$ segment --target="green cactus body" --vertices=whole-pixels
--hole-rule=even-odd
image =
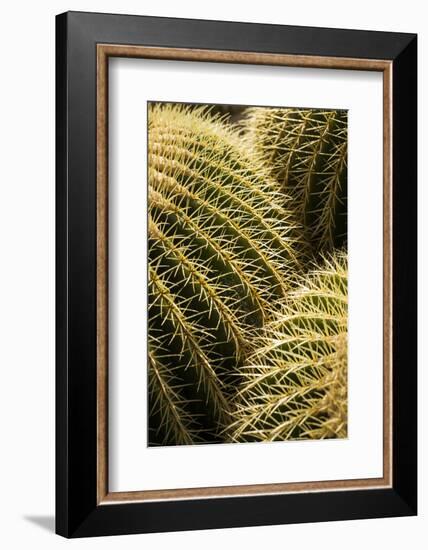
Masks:
[[[234,421],[227,430],[232,442],[268,441],[298,439],[343,438],[347,436],[347,268],[346,253],[336,252],[334,256],[329,257],[322,266],[307,275],[298,288],[289,294],[278,317],[266,326],[253,354],[248,357],[242,369],[243,382],[236,399],[236,409],[233,414]]]
[[[265,169],[257,165],[239,142],[239,137],[222,123],[221,118],[209,115],[206,111],[168,104],[153,104],[149,110],[149,284],[149,371],[150,425],[150,444],[183,444],[220,440],[220,433],[230,420],[230,385],[237,368],[252,349],[252,335],[269,318],[271,305],[289,290],[288,280],[298,267],[301,245],[293,216],[285,207],[287,199]]]
[[[346,242],[347,232],[347,110],[298,109],[290,108],[250,108],[247,112],[247,118],[244,123],[248,143],[254,154],[270,171],[273,177],[284,186],[285,190],[294,198],[299,219],[306,229],[308,239],[316,252],[329,250],[335,247],[340,247]]]

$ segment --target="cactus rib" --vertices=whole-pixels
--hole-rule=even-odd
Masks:
[[[159,443],[166,443],[172,440],[179,444],[189,444],[198,439],[198,431],[192,425],[194,420],[185,409],[185,399],[180,393],[180,388],[171,373],[170,368],[165,366],[162,362],[160,358],[155,355],[152,348],[156,347],[159,351],[159,342],[154,346],[152,345],[148,355],[149,361],[149,392],[152,399],[150,405],[151,411],[162,417],[164,421],[158,425],[156,436]],[[159,432],[164,429],[166,430],[162,437]]]

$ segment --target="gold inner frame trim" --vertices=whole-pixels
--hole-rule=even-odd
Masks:
[[[134,502],[174,499],[174,500],[303,492],[384,488],[392,486],[392,283],[392,77],[392,62],[383,60],[368,60],[356,58],[345,58],[196,49],[97,44],[97,277],[97,502],[99,506],[111,503]],[[108,483],[108,61],[109,57],[125,57],[155,59],[229,63],[374,71],[383,72],[383,476],[379,478],[264,484],[234,486],[119,492],[109,492]]]

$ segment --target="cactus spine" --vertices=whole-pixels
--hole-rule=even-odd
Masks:
[[[234,442],[303,439],[344,438],[347,434],[347,262],[345,252],[337,252],[303,279],[299,287],[289,294],[278,317],[266,326],[253,354],[247,359],[242,370],[243,382],[236,399],[236,408],[233,414],[234,421],[228,429],[230,440]]]
[[[184,444],[221,440],[221,433],[230,422],[230,396],[234,393],[229,383],[235,380],[236,369],[253,348],[252,335],[270,316],[272,303],[285,295],[289,289],[289,280],[299,266],[299,257],[302,246],[293,216],[287,208],[287,200],[279,186],[240,144],[237,135],[223,124],[221,117],[212,116],[204,110],[168,104],[153,104],[149,110],[149,408],[150,444]]]
[[[294,199],[299,218],[306,229],[307,235],[315,252],[341,247],[346,241],[347,229],[347,111],[341,110],[302,109],[286,108],[252,108],[247,110],[248,117],[244,124],[249,145],[260,162],[269,168],[272,175]]]

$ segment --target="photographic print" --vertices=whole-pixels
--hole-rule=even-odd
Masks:
[[[347,156],[348,136],[347,111],[330,108],[266,107],[148,102],[148,413],[148,445],[157,446],[347,438]]]
[[[56,17],[56,532],[65,537],[84,537],[409,516],[417,514],[417,284],[417,156],[417,38],[415,34],[74,12],[66,12]]]

